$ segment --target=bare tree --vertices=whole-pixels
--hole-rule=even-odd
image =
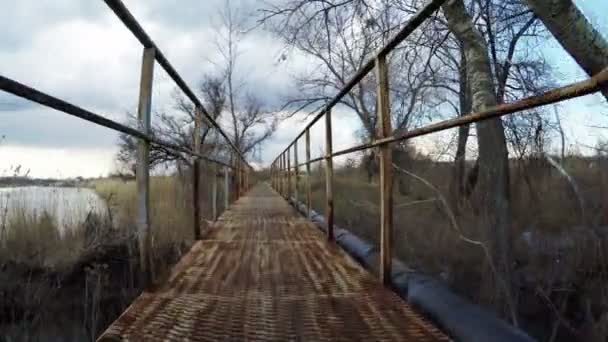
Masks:
[[[237,65],[239,54],[239,43],[245,34],[244,25],[237,13],[228,2],[220,14],[221,23],[217,29],[216,47],[221,58],[217,61],[209,61],[217,72],[204,74],[199,84],[198,92],[211,118],[220,122],[230,139],[242,155],[254,157],[261,144],[271,136],[276,129],[277,119],[274,112],[265,110],[263,101],[247,91],[247,79],[237,77]],[[203,118],[200,132],[194,132],[195,115],[199,115],[194,106],[188,99],[176,91],[174,95],[173,112],[154,113],[152,134],[176,145],[191,148],[196,133],[201,136],[201,153],[228,162],[231,157],[231,152],[226,143],[211,123]],[[191,164],[190,156],[153,144],[150,153],[150,161],[151,167],[162,165],[177,165],[178,169]],[[119,148],[117,159],[127,171],[134,172],[134,164],[137,145],[135,139],[127,135],[120,135]]]
[[[573,2],[572,0],[525,0],[526,2],[562,46],[575,60],[590,77],[608,67],[608,42],[593,26],[585,17]],[[608,101],[608,91],[604,90],[603,95]]]
[[[237,69],[240,53],[239,44],[246,33],[244,17],[230,5],[228,1],[220,14],[221,26],[216,32],[217,39],[215,45],[221,57],[220,61],[211,63],[218,67],[219,73],[205,75],[205,79],[214,81],[213,95],[216,110],[227,117],[231,138],[242,154],[247,155],[254,154],[263,142],[273,134],[277,125],[277,117],[275,112],[267,111],[263,102],[258,96],[247,90],[247,80],[239,76]]]
[[[550,74],[550,69],[540,53],[534,53],[534,48],[544,35],[544,29],[531,11],[523,4],[517,1],[483,0],[467,1],[467,9],[475,26],[487,44],[491,67],[491,71],[497,103],[501,103],[540,93],[550,87],[553,83]],[[470,81],[467,77],[467,61],[463,49],[463,42],[451,35],[435,50],[435,57],[439,62],[435,86],[440,92],[436,95],[445,97],[445,101],[456,115],[465,115],[471,112],[471,100]],[[466,170],[466,151],[470,128],[466,125],[459,128],[454,160],[454,166],[450,188],[452,205],[456,211],[463,200],[469,197],[476,183],[477,163],[471,170],[465,180]],[[552,126],[547,124],[547,114],[541,109],[535,109],[522,116],[510,116],[504,119],[506,139],[511,149],[519,155],[519,151],[526,153],[536,129],[541,125],[546,128]],[[435,20],[436,25],[429,35],[429,40],[438,39],[448,24],[440,17]]]
[[[512,242],[510,222],[510,201],[508,155],[503,125],[500,119],[494,119],[483,122],[476,123],[479,149],[479,180],[480,186],[476,192],[478,204],[487,220],[486,224],[486,238],[490,243],[490,249],[494,265],[500,278],[497,283],[505,284],[505,295],[514,323],[517,322],[516,308],[511,296],[511,264]],[[491,63],[486,45],[482,36],[473,24],[473,20],[466,10],[462,0],[448,2],[442,8],[448,23],[449,28],[462,43],[467,65],[467,75],[470,82],[472,101],[472,110],[480,111],[498,104],[491,69]]]
[[[191,124],[194,121],[189,117],[177,116],[163,112],[154,112],[152,121],[151,135],[176,145],[190,148],[192,145],[193,128]],[[119,149],[116,158],[122,169],[118,172],[135,174],[136,167],[137,139],[127,134],[121,134],[119,137]],[[152,144],[150,148],[150,167],[155,168],[163,165],[167,166],[171,164],[190,165],[190,158],[182,153],[173,150],[160,145]],[[127,112],[128,121],[134,128],[137,124],[136,116]]]
[[[275,5],[268,5],[261,20],[269,29],[283,39],[286,44],[311,60],[310,70],[296,76],[297,94],[287,99],[285,107],[291,109],[290,115],[322,104],[345,86],[349,79],[398,30],[405,19],[416,11],[409,1],[383,1],[372,4],[362,0],[330,1],[289,0]],[[388,61],[391,72],[389,76],[392,126],[396,132],[406,131],[415,123],[428,118],[426,109],[438,105],[431,96],[434,75],[431,50],[437,47],[441,41],[434,41],[424,44],[419,44],[426,39],[421,30],[391,54]],[[340,104],[353,111],[361,121],[363,128],[360,132],[360,139],[366,141],[375,139],[376,111],[375,75],[369,75],[341,100]],[[364,156],[362,165],[367,169],[369,180],[376,169],[376,157],[368,154]],[[403,155],[407,149],[402,144],[395,146],[395,153],[401,151]]]
[[[312,62],[311,71],[296,76],[298,95],[291,97],[287,103],[296,109],[293,113],[319,102],[323,102],[342,89],[351,76],[399,29],[405,18],[414,12],[414,8],[398,1],[382,2],[372,5],[360,0],[342,1],[326,1],[290,0],[266,9],[262,21],[270,30],[278,35],[291,47],[310,58]],[[390,70],[391,112],[394,128],[398,131],[406,130],[421,111],[428,97],[431,73],[430,54],[425,52],[432,47],[421,46],[418,41],[425,37],[420,35],[404,43],[389,56]],[[355,112],[363,124],[362,139],[370,139],[374,137],[376,115],[375,76],[370,74],[342,99],[341,103]]]

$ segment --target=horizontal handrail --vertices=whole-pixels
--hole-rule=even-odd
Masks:
[[[98,125],[145,140],[149,142],[172,150],[176,152],[182,152],[221,165],[234,169],[234,166],[222,161],[203,155],[196,153],[188,148],[164,141],[156,137],[145,134],[136,129],[106,118],[100,115],[84,109],[68,102],[52,96],[8,78],[0,75],[0,89],[17,96],[73,116]]]
[[[528,97],[514,102],[495,106],[483,111],[472,113],[458,117],[444,120],[402,133],[334,152],[330,155],[316,158],[310,160],[311,163],[322,161],[329,157],[334,157],[386,145],[392,143],[449,129],[464,125],[478,122],[511,114],[525,110],[595,93],[608,88],[608,67],[590,78],[561,87],[550,90],[542,94]],[[305,166],[307,163],[299,163],[298,167]]]
[[[310,128],[347,95],[367,74],[373,70],[377,58],[381,56],[385,56],[402,42],[420,26],[434,12],[439,9],[441,5],[448,0],[431,0],[412,17],[398,33],[394,36],[377,52],[375,56],[369,59],[349,80],[345,85],[304,128],[285,149],[280,154],[285,152],[292,146],[295,141],[304,135],[306,130]]]
[[[217,129],[222,136],[228,143],[232,149],[249,168],[251,168],[244,157],[241,152],[234,144],[216,121],[211,117],[198,98],[166,58],[162,52],[130,12],[121,0],[103,0],[106,4],[116,15],[122,22],[133,34],[145,48],[155,48],[155,59],[184,93],[200,110],[213,127]]]
[[[608,88],[608,68],[604,69],[586,80],[569,84],[561,87],[552,89],[542,94],[528,97],[509,103],[496,105],[481,111],[461,115],[455,118],[443,120],[406,131],[395,131],[391,130],[387,56],[394,49],[439,8],[446,0],[431,0],[413,16],[399,32],[384,45],[374,57],[366,62],[344,86],[313,118],[304,128],[270,164],[272,187],[290,201],[293,195],[298,201],[299,168],[305,166],[307,175],[305,188],[307,208],[309,214],[312,206],[311,163],[325,161],[325,211],[328,240],[334,240],[332,227],[334,218],[333,183],[334,175],[333,158],[339,156],[378,147],[377,156],[379,169],[380,213],[380,260],[379,277],[386,284],[390,283],[393,218],[393,197],[392,152],[389,146],[393,143],[450,129],[486,120],[499,118],[503,116],[554,103],[591,94]],[[376,134],[371,142],[363,143],[335,152],[332,147],[332,133],[331,122],[332,108],[336,105],[372,70],[376,71],[377,83],[376,95],[377,103],[377,111]],[[310,159],[310,131],[312,126],[325,115],[325,131],[326,141],[324,154],[318,158]],[[298,163],[298,140],[305,134],[306,162]],[[295,191],[292,190],[292,176],[295,176]],[[291,163],[291,155],[295,156],[294,163]]]
[[[169,154],[182,157],[182,153],[195,157],[192,161],[192,190],[193,228],[195,240],[202,238],[202,227],[200,197],[200,159],[216,164],[213,178],[213,195],[212,200],[213,220],[217,219],[217,165],[224,166],[225,207],[230,203],[229,174],[232,174],[233,192],[235,201],[249,189],[249,171],[253,170],[242,153],[214,119],[209,114],[201,102],[130,12],[120,0],[104,0],[126,27],[130,30],[143,46],[143,51],[138,108],[138,127],[130,127],[105,117],[6,77],[0,75],[0,90],[106,128],[137,138],[137,147],[135,176],[137,217],[135,223],[139,245],[141,283],[145,286],[150,286],[153,282],[151,243],[150,204],[150,146],[155,145],[165,148]],[[195,106],[193,146],[192,148],[163,140],[151,131],[151,109],[154,68],[156,61],[160,65]],[[216,129],[233,151],[229,163],[201,154],[200,149],[202,144],[200,132],[203,116],[212,128]]]

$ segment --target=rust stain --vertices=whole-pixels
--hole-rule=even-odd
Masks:
[[[197,242],[175,267],[166,284],[153,291],[143,293],[132,304],[102,335],[98,341],[162,341],[265,340],[271,341],[294,340],[325,341],[450,341],[445,335],[424,319],[395,294],[381,285],[374,277],[357,264],[337,246],[328,242],[318,229],[298,214],[279,196],[266,185],[260,184],[237,202],[223,215],[207,239]]]

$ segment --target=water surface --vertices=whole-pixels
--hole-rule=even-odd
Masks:
[[[27,186],[23,187],[14,187],[0,188],[0,225],[4,222],[10,220],[11,216],[24,212],[28,215],[40,215],[46,211],[55,219],[60,232],[70,227],[74,227],[84,222],[88,214],[92,212],[99,214],[105,213],[106,207],[105,203],[94,190],[88,188],[66,187],[56,187]]]

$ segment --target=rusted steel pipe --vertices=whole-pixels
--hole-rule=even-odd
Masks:
[[[220,175],[218,171],[217,165],[213,165],[212,184],[212,212],[213,220],[216,221],[218,217],[218,208],[217,204],[218,194],[218,179],[217,179]]]
[[[224,210],[228,209],[230,205],[230,195],[229,176],[230,170],[227,166],[223,168],[224,172]]]
[[[311,200],[312,196],[311,183],[311,166],[310,161],[311,157],[310,144],[311,144],[310,137],[310,129],[306,129],[305,139],[306,143],[306,171],[307,175],[306,190],[306,199],[307,213],[307,217],[310,218],[311,208]]]
[[[204,160],[228,167],[232,167],[230,164],[204,155],[198,154],[187,148],[168,142],[135,129],[84,109],[68,102],[52,96],[8,78],[0,75],[0,90],[56,110],[61,112],[84,120],[128,135],[137,138],[148,141],[152,144],[164,147],[172,151],[176,154],[181,152],[190,155],[196,156]]]
[[[292,187],[291,168],[291,157],[290,148],[288,148],[287,153],[287,165],[286,169],[287,173],[287,198],[290,199],[292,195]]]
[[[297,145],[298,140],[297,138],[294,142],[294,171],[295,182],[294,197],[297,203],[299,195],[298,189],[299,185],[299,177],[298,156],[298,143]]]
[[[386,55],[411,34],[429,17],[444,4],[447,0],[431,0],[415,14],[412,17],[398,33],[390,39],[386,45],[382,48],[359,69],[354,76],[352,76],[339,93],[333,97],[323,109],[306,125],[304,130],[297,135],[296,139],[304,135],[306,130],[310,128],[319,120],[345,96],[374,68],[376,59],[379,56]]]
[[[150,142],[144,139],[139,139],[137,143],[136,172],[136,182],[137,194],[136,198],[137,206],[137,215],[136,222],[139,247],[141,273],[140,278],[145,287],[150,286],[154,281],[151,252],[150,204],[150,184],[149,180],[150,162]],[[149,134],[151,123],[151,107],[155,49],[151,47],[149,48],[144,48],[143,53],[140,79],[138,109],[138,123],[144,134]]]
[[[200,184],[200,159],[194,155],[192,163],[193,163],[192,175],[193,179],[193,202],[194,236],[197,241],[201,238],[201,227],[200,204],[200,197],[199,192]],[[201,147],[201,138],[200,131],[202,123],[201,109],[197,107],[195,110],[194,124],[193,146],[192,148],[195,153],[200,153]]]
[[[498,105],[481,112],[472,113],[452,119],[445,120],[432,124],[371,142],[358,145],[345,149],[337,151],[332,154],[333,157],[353,153],[388,144],[453,128],[460,126],[490,119],[516,113],[517,112],[587,95],[601,91],[603,89],[608,89],[608,67],[602,71],[589,79],[550,90],[540,95],[532,96],[510,103]],[[323,161],[326,157],[318,157],[310,161],[311,163]]]
[[[325,129],[326,147],[325,145],[326,163],[325,173],[326,177],[326,209],[327,231],[327,237],[329,241],[334,241],[334,212],[333,189],[333,177],[332,142],[331,110],[325,115]]]
[[[380,163],[380,270],[380,280],[386,285],[390,284],[391,280],[392,242],[393,216],[392,161],[392,153],[389,143],[380,147],[379,155]],[[378,137],[385,137],[391,135],[391,122],[390,113],[388,68],[385,55],[380,55],[377,60],[376,65],[377,93],[377,111],[378,117],[376,123],[376,133]]]
[[[154,48],[156,51],[155,59],[159,64],[167,73],[176,84],[195,105],[195,107],[201,108],[203,114],[215,129],[216,128],[232,149],[245,163],[247,163],[244,157],[215,120],[209,114],[195,94],[177,72],[163,54],[154,42],[141,26],[135,18],[130,12],[121,0],[103,0],[106,4],[141,43],[146,48]]]

